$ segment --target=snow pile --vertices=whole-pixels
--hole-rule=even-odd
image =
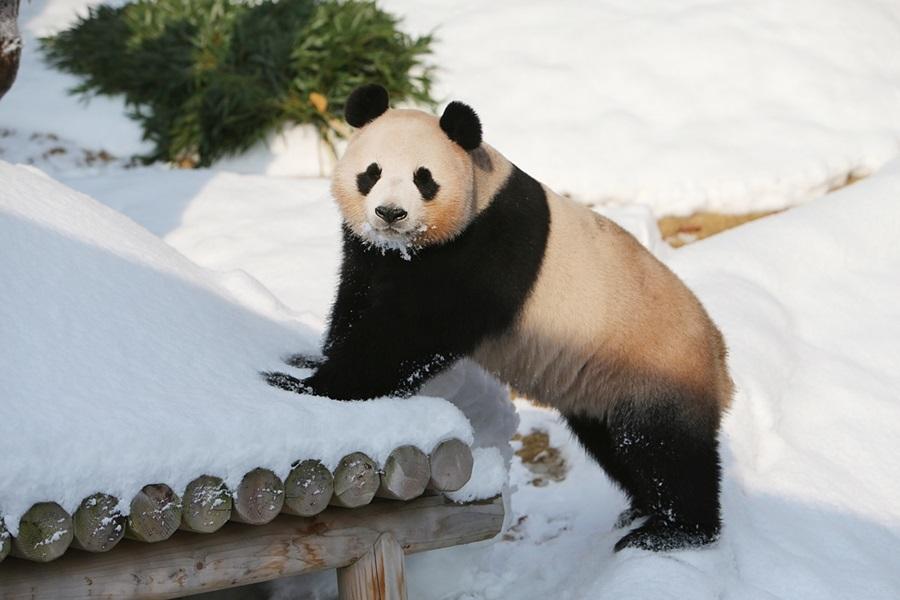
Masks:
[[[59,184],[35,170],[0,163],[0,322],[4,323],[0,355],[0,509],[14,534],[21,514],[34,502],[53,500],[72,512],[84,497],[101,490],[128,502],[143,484],[165,482],[178,491],[199,474],[218,474],[234,489],[245,472],[262,465],[285,477],[294,459],[318,458],[331,468],[348,452],[362,450],[381,463],[397,445],[412,444],[427,450],[451,436],[473,442],[471,426],[459,410],[438,398],[385,399],[363,403],[336,403],[326,399],[288,394],[264,385],[257,371],[285,367],[278,359],[291,352],[314,352],[318,346],[318,331],[299,323],[291,312],[248,275],[238,272],[216,274],[199,267],[121,214]],[[148,186],[151,196],[163,188]]]
[[[853,177],[871,173],[900,151],[900,62],[889,59],[900,52],[900,4],[883,0],[812,0],[740,2],[710,2],[706,0],[602,0],[598,2],[523,0],[439,2],[384,0],[384,7],[404,17],[407,30],[436,33],[437,94],[442,100],[461,99],[472,104],[483,118],[486,139],[531,175],[582,200],[598,202],[636,201],[648,204],[659,214],[698,210],[747,211],[779,208],[815,197]],[[94,0],[49,0],[23,4],[21,21],[26,43],[18,82],[0,104],[0,127],[58,134],[88,148],[103,148],[119,157],[145,150],[137,126],[125,118],[121,100],[96,97],[88,106],[65,94],[76,79],[47,69],[37,54],[35,37],[63,29]],[[308,128],[270,136],[269,145],[223,165],[231,171],[321,175],[332,163]],[[20,160],[2,139],[0,146]],[[34,158],[43,168],[45,162],[38,152]]]

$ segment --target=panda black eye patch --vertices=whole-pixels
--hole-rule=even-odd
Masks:
[[[419,190],[422,196],[426,200],[432,200],[436,195],[440,187],[434,180],[430,170],[424,167],[420,167],[414,172],[413,181]]]
[[[378,164],[373,162],[362,172],[357,175],[356,181],[359,192],[363,195],[367,195],[381,177],[382,170]]]

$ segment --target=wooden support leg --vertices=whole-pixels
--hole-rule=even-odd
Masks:
[[[339,596],[339,600],[407,600],[404,565],[404,551],[391,533],[384,533],[378,539],[370,551],[352,564],[337,570]]]

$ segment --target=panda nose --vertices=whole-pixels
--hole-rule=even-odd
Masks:
[[[388,224],[391,224],[407,217],[407,211],[395,205],[385,205],[383,206],[378,206],[375,210],[375,214]]]

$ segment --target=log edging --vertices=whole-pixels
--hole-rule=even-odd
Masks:
[[[457,504],[441,496],[424,496],[408,502],[381,500],[357,509],[330,508],[317,516],[309,518],[281,515],[267,525],[251,526],[230,522],[214,535],[199,535],[179,530],[167,543],[147,544],[125,539],[114,551],[101,554],[71,552],[53,563],[37,564],[20,561],[12,568],[0,568],[0,598],[12,600],[48,600],[96,597],[159,599],[215,590],[328,569],[347,567],[367,555],[385,533],[391,535],[405,555],[489,539],[501,531],[504,514],[502,498],[463,504]]]
[[[169,539],[179,529],[208,535],[222,529],[229,520],[257,526],[264,526],[282,513],[299,517],[312,517],[323,512],[329,505],[357,509],[369,505],[376,496],[397,501],[411,501],[429,490],[433,492],[455,491],[471,478],[472,454],[468,445],[455,438],[438,443],[429,454],[411,445],[396,447],[381,466],[361,451],[345,455],[332,472],[317,460],[296,460],[284,482],[269,469],[257,468],[245,474],[236,490],[229,490],[222,478],[209,474],[199,475],[182,490],[174,490],[164,483],[147,484],[129,501],[130,511],[126,517],[119,510],[119,499],[100,491],[85,498],[72,516],[55,502],[37,502],[20,519],[18,537],[10,536],[0,516],[0,562],[9,554],[35,562],[50,562],[65,554],[70,547],[93,553],[105,553],[117,546],[123,538],[151,544]]]

